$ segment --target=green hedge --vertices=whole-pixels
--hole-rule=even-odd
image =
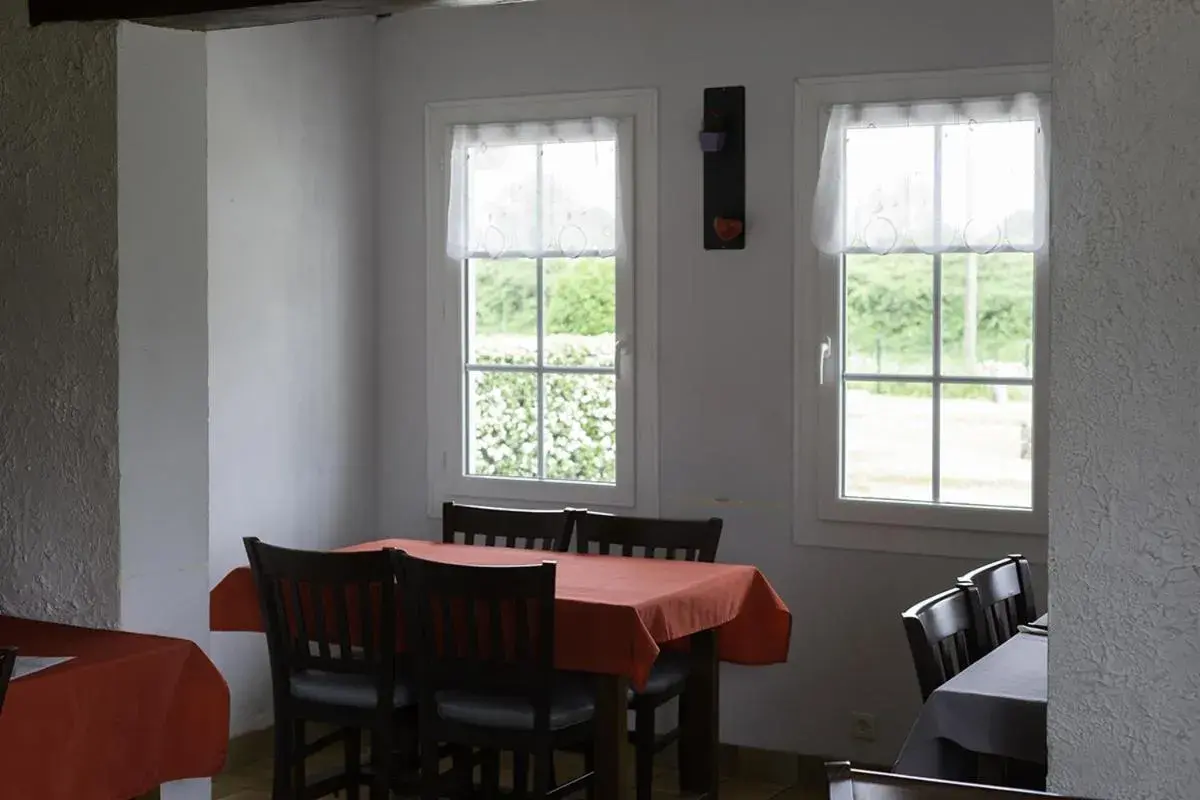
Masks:
[[[585,258],[581,259],[550,259],[545,262],[544,289],[546,296],[546,334],[596,335],[613,332],[615,322],[615,259]],[[537,279],[536,262],[529,260],[474,262],[476,317],[477,334],[535,333],[537,314]]]
[[[616,424],[615,379],[610,375],[553,375],[545,375],[546,479],[613,483],[616,477]],[[501,477],[538,477],[537,380],[534,374],[480,371],[472,374],[470,455],[472,474]],[[546,353],[549,362],[565,365],[612,363],[613,337],[547,336]],[[536,340],[507,337],[483,337],[477,344],[477,358],[493,364],[529,364],[536,352]]]
[[[848,348],[851,353],[872,356],[880,349],[883,360],[890,364],[929,364],[932,358],[931,349],[933,305],[933,282],[932,257],[917,255],[879,257],[862,255],[849,257],[846,286],[846,303]],[[1031,337],[1034,262],[1031,254],[1000,254],[980,257],[977,275],[977,359],[1023,365]],[[964,304],[967,282],[966,255],[947,255],[943,257],[942,284],[942,326],[946,359],[962,359],[961,349],[964,333]]]

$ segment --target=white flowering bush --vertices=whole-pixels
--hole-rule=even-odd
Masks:
[[[613,483],[616,478],[616,416],[615,377],[611,374],[546,374],[545,379],[545,479]],[[537,376],[531,373],[473,371],[470,389],[470,427],[469,448],[471,474],[501,477],[538,477],[538,449]],[[545,364],[556,366],[612,366],[615,350],[612,334],[597,336],[550,335],[546,337]],[[477,338],[474,345],[476,363],[526,365],[536,364],[537,348],[534,337],[487,336]]]

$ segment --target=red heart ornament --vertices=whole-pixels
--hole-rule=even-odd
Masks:
[[[726,242],[732,241],[741,235],[744,229],[743,222],[739,220],[718,217],[713,220],[713,226],[717,236],[721,241]]]

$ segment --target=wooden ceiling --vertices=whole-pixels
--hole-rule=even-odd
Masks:
[[[195,30],[213,30],[278,24],[336,17],[388,14],[413,8],[440,5],[478,5],[518,2],[522,0],[390,0],[303,0],[299,2],[271,2],[267,0],[28,0],[29,21],[33,25],[55,22],[74,21],[130,20],[158,26]]]

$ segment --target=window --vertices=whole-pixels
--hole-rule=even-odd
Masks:
[[[647,508],[654,500],[657,450],[653,313],[655,298],[655,99],[652,92],[621,92],[432,105],[428,111],[429,385],[431,509],[450,498]]]
[[[825,134],[798,138],[812,149],[797,156],[817,164],[810,232],[797,268],[816,272],[820,327],[813,351],[818,416],[816,480],[819,514],[826,519],[1028,533],[1045,530],[1046,232],[1047,81],[1039,71],[1014,74],[973,73],[801,85],[797,119]]]

